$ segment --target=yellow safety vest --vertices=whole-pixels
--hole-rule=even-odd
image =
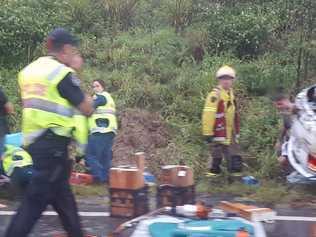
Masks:
[[[70,137],[74,126],[73,116],[74,114],[74,108],[67,100],[60,96],[57,87],[59,83],[68,73],[73,72],[73,70],[49,56],[45,57],[42,57],[33,62],[23,69],[19,74],[19,83],[21,94],[23,107],[22,114],[22,124],[23,142],[26,146],[32,143],[48,129],[51,129],[55,134],[63,136]]]
[[[76,150],[79,156],[80,155],[84,155],[85,153],[86,146],[88,141],[88,135],[89,131],[88,126],[88,121],[87,117],[83,115],[77,110],[76,110],[73,118],[74,120],[75,127],[72,133],[72,135],[76,143]]]
[[[19,167],[21,168],[27,166],[29,166],[33,164],[31,156],[26,151],[19,147],[16,147],[11,145],[7,145],[5,146],[6,150],[3,156],[3,167],[4,171],[7,176],[11,176],[15,168]]]
[[[117,123],[116,112],[115,103],[113,99],[109,93],[107,92],[103,92],[99,94],[105,97],[107,102],[106,105],[102,106],[98,106],[92,115],[92,116],[88,118],[90,134],[92,134],[97,132],[100,133],[107,133],[112,132],[117,133],[118,124]],[[98,126],[98,120],[105,120],[107,124],[106,128],[102,126]]]

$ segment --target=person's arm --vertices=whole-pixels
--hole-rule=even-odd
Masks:
[[[58,85],[58,90],[61,96],[66,99],[84,115],[86,116],[90,116],[93,112],[94,111],[93,106],[93,102],[91,97],[85,94],[84,94],[79,85],[80,85],[80,81],[79,80],[76,76],[71,73],[69,73]]]
[[[213,128],[214,128],[216,116],[217,108],[219,101],[219,93],[215,90],[214,90],[210,93],[209,93],[206,99],[203,111],[202,118],[202,131],[204,136],[209,137],[213,136],[214,134]]]
[[[82,114],[86,116],[90,116],[93,112],[94,111],[93,106],[93,101],[91,97],[87,95],[85,95],[83,100],[82,101],[77,107]]]
[[[4,109],[6,114],[10,114],[14,112],[13,106],[8,100],[6,96],[3,91],[0,90],[0,106],[3,106]]]
[[[95,109],[99,106],[103,106],[107,104],[107,101],[105,96],[101,95],[95,95],[93,102],[93,106]]]
[[[14,112],[14,108],[12,104],[13,103],[7,102],[8,103],[4,104],[4,107],[7,114],[13,114]]]

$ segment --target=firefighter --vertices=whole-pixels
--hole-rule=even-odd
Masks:
[[[202,131],[206,142],[210,144],[210,147],[212,159],[210,159],[209,170],[206,176],[215,176],[221,173],[221,163],[223,156],[227,161],[228,166],[227,168],[230,173],[236,174],[242,171],[242,160],[239,154],[239,147],[238,142],[240,126],[238,111],[233,89],[233,84],[236,79],[236,72],[232,67],[225,65],[220,68],[216,73],[216,77],[218,84],[207,96],[202,116]]]

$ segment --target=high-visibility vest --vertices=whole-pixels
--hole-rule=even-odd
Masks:
[[[87,117],[83,115],[77,110],[76,110],[73,118],[74,120],[74,129],[72,133],[72,138],[73,136],[76,146],[76,150],[78,155],[84,155],[88,140],[88,135],[89,131],[88,126],[88,121]]]
[[[106,99],[106,105],[100,106],[98,106],[92,115],[88,120],[89,126],[90,134],[97,133],[107,133],[112,132],[117,133],[118,124],[117,123],[116,112],[115,103],[113,99],[109,93],[107,92],[103,92],[98,95],[103,95]],[[100,123],[104,124],[105,121],[105,125],[99,125],[101,124]],[[101,121],[101,122],[98,122],[98,120]]]
[[[11,176],[15,168],[20,167],[20,168],[32,165],[33,164],[31,156],[26,151],[19,147],[17,147],[10,145],[6,145],[5,147],[6,149],[2,158],[3,166],[4,171],[7,176]]]
[[[73,116],[74,114],[74,108],[67,100],[60,96],[57,86],[62,79],[69,73],[75,72],[70,68],[49,56],[45,57],[41,57],[24,68],[19,74],[19,83],[21,94],[23,107],[22,114],[22,124],[23,142],[26,146],[32,143],[48,129],[52,130],[56,134],[62,136],[70,137],[74,126]]]

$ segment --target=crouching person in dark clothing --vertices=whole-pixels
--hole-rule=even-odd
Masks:
[[[33,173],[33,169],[32,164],[33,164],[31,156],[26,151],[21,148],[10,145],[5,145],[4,149],[4,153],[2,157],[2,165],[3,173],[10,178],[11,183],[18,193],[24,193],[31,179]]]

